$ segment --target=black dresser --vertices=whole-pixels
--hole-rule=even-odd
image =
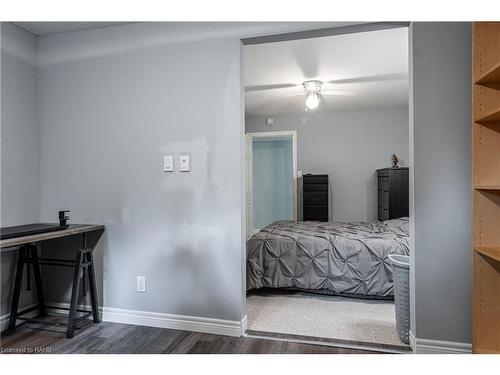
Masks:
[[[398,167],[400,168],[387,168],[377,170],[378,174],[378,221],[386,220],[409,216],[409,168]]]
[[[303,176],[303,221],[322,221],[327,222],[329,218],[328,215],[328,195],[329,191],[328,184],[328,174],[307,174]]]

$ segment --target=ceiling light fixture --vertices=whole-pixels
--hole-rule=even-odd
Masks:
[[[308,93],[306,99],[305,103],[307,108],[308,109],[312,110],[318,107],[319,103],[319,98],[318,94],[314,93]]]
[[[306,110],[313,110],[318,107],[320,101],[320,97],[322,82],[317,80],[311,80],[303,82],[303,86],[306,94],[306,100],[305,102],[306,106]]]

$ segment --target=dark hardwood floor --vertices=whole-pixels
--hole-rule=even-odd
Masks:
[[[63,328],[56,329],[25,324],[12,332],[3,332],[0,337],[1,353],[116,353],[130,354],[141,353],[216,354],[372,354],[377,352],[333,347],[245,337],[233,337],[140,326],[103,322],[97,325],[89,324],[81,329],[77,330],[73,339],[66,339]]]

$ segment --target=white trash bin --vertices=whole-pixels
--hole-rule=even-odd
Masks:
[[[409,256],[397,255],[392,254],[387,257],[392,266],[393,274],[394,297],[395,303],[396,326],[399,337],[403,343],[409,344],[410,315],[409,284]]]

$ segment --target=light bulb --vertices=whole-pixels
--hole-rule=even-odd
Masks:
[[[319,103],[319,98],[317,94],[318,93],[308,93],[305,103],[307,107],[307,108],[312,110],[318,107]]]

